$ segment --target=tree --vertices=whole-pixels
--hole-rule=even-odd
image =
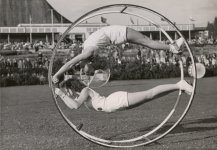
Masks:
[[[214,36],[213,34],[214,38],[217,38],[217,17],[215,17],[213,25],[214,30],[213,32]]]
[[[217,18],[216,16],[213,23],[208,22],[206,30],[207,29],[209,33],[209,39],[210,37],[217,38]]]

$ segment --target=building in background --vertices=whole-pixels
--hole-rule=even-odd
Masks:
[[[56,10],[49,5],[46,0],[18,0],[14,1],[8,0],[0,0],[0,41],[4,41],[8,42],[19,41],[25,42],[29,41],[31,43],[35,41],[42,41],[51,43],[57,40],[60,35],[67,29],[71,22],[64,17],[60,15]],[[72,40],[83,42],[90,34],[102,27],[109,25],[105,22],[102,22],[102,19],[105,20],[106,18],[101,18],[98,23],[90,23],[86,22],[79,25],[69,33],[68,37]],[[165,40],[166,38],[155,26],[147,25],[128,25],[132,28],[141,32],[146,35],[152,39],[157,40]],[[176,24],[186,39],[193,39],[197,36],[204,35],[205,27],[199,28],[195,27],[194,24]],[[175,32],[170,26],[162,25],[163,29],[174,39],[178,38]],[[188,34],[190,30],[191,34]]]

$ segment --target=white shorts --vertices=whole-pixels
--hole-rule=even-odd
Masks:
[[[88,48],[89,47],[98,47],[106,46],[112,44],[121,44],[126,42],[127,38],[126,36],[127,32],[127,27],[125,26],[115,25],[110,26],[104,27],[95,32],[90,35],[84,43],[83,45],[84,49]]]
[[[103,111],[108,112],[114,112],[118,110],[122,110],[126,109],[129,105],[128,100],[128,93],[126,92],[121,91],[113,93],[106,98]]]

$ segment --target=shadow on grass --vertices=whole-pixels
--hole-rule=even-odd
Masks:
[[[203,119],[191,120],[184,121],[177,125],[175,129],[170,132],[169,135],[174,135],[175,137],[175,134],[184,133],[201,132],[209,131],[217,129],[217,116],[213,116],[213,117]],[[131,130],[128,132],[124,132],[113,135],[105,139],[111,140],[117,137],[121,137],[125,136],[125,137],[130,134],[137,133],[143,133],[143,134],[148,132],[154,129],[158,124],[155,124],[155,125],[143,128]],[[156,132],[156,135],[160,135],[167,131],[173,124],[171,123],[169,123],[167,124],[161,128]],[[199,138],[201,139],[214,137],[216,136],[208,136],[206,137]],[[191,140],[199,140],[198,138],[194,139]],[[155,142],[155,144],[159,144],[161,143]],[[189,142],[189,139],[188,140]]]
[[[206,131],[213,130],[217,129],[217,125],[214,126],[215,125],[211,126],[210,124],[214,124],[215,123],[217,124],[217,116],[212,116],[214,117],[209,118],[193,120],[189,120],[189,121],[182,122],[176,126],[176,128],[169,133],[172,134],[184,133],[197,132],[202,132]],[[170,128],[172,124],[167,124],[169,125],[166,125],[157,132],[157,133],[161,134],[159,133],[164,133],[166,131]],[[140,130],[141,132],[143,131],[141,130]]]

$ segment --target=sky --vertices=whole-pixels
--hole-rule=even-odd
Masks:
[[[50,5],[63,16],[73,22],[74,21],[81,16],[86,13],[92,10],[102,6],[114,4],[131,4],[143,6],[153,10],[161,14],[166,17],[173,22],[175,22],[178,24],[188,24],[189,22],[189,18],[193,18],[193,23],[198,27],[205,27],[209,20],[209,22],[213,22],[215,17],[217,16],[217,0],[47,0]],[[113,16],[113,19],[109,18],[109,23],[111,23],[121,19],[116,16]]]

